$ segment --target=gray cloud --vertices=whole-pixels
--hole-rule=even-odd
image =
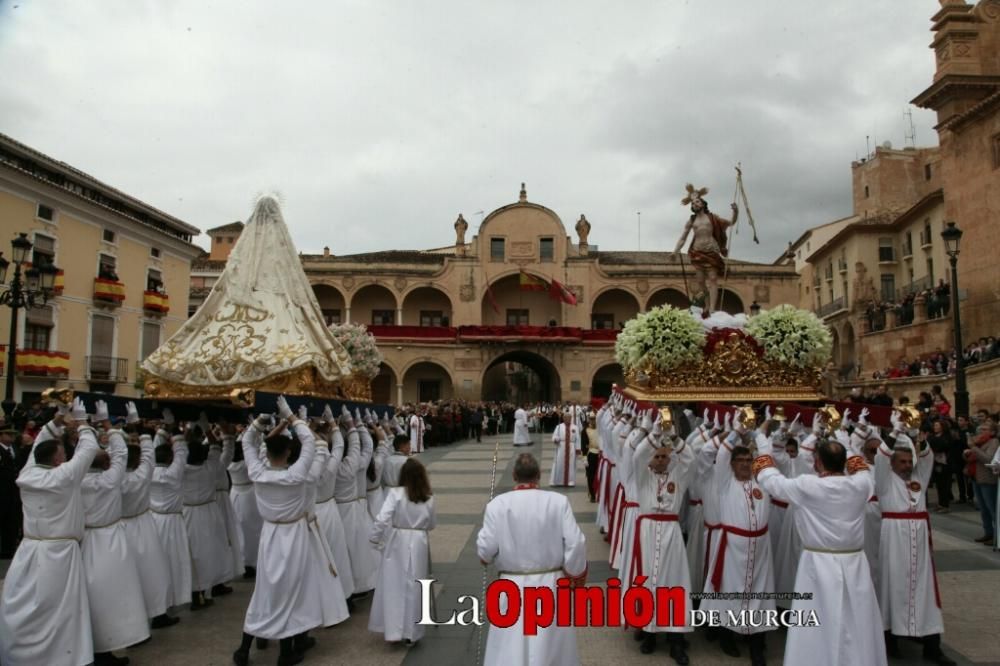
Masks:
[[[0,1],[0,130],[204,229],[245,217],[257,192],[279,190],[295,241],[303,252],[329,245],[335,253],[445,245],[452,241],[451,223],[460,211],[475,227],[478,215],[515,200],[520,181],[527,182],[530,199],[555,209],[569,229],[581,212],[593,222],[592,241],[607,249],[635,248],[636,211],[642,211],[644,250],[671,247],[687,214],[678,203],[686,181],[712,187],[711,205],[721,212],[732,198],[735,163],[739,161],[764,244],[753,247],[748,233],[739,235],[735,256],[768,261],[807,227],[850,214],[850,162],[865,151],[865,135],[903,145],[906,102],[928,85],[934,72],[928,20],[938,7],[935,1],[849,0],[838,3],[661,2],[488,3],[434,2],[237,3],[187,0],[169,3],[104,2]],[[919,144],[934,144],[933,115],[914,109]]]

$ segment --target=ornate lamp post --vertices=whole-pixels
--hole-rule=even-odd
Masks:
[[[955,387],[955,408],[956,416],[969,416],[969,395],[967,390],[960,317],[957,265],[960,240],[963,234],[954,221],[949,221],[941,234],[950,261],[951,269],[951,307],[953,316],[954,344],[956,356]]]
[[[4,400],[0,403],[7,418],[10,419],[17,404],[14,398],[14,381],[16,369],[16,347],[19,309],[43,307],[52,295],[56,276],[58,269],[51,264],[28,268],[23,272],[24,280],[22,282],[22,265],[28,262],[33,245],[24,232],[12,240],[12,262],[5,259],[0,251],[0,285],[6,282],[8,268],[13,262],[14,272],[10,284],[4,287],[0,295],[0,303],[11,308],[8,355],[6,373],[6,390]]]
[[[754,300],[749,307],[750,314],[751,318],[757,316],[761,310],[761,306]]]

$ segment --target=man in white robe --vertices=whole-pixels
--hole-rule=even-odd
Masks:
[[[349,599],[354,592],[354,580],[348,548],[347,533],[336,500],[336,487],[339,469],[344,457],[344,439],[328,405],[323,414],[323,419],[330,430],[320,433],[330,448],[330,454],[317,485],[317,492],[315,510],[318,526],[326,538],[333,556],[335,568],[349,609],[353,611],[353,604]],[[360,457],[359,440],[355,439],[355,458]]]
[[[99,449],[96,432],[85,424],[86,413],[81,403],[76,403],[72,420],[68,412],[61,413],[43,427],[36,438],[26,464],[17,477],[23,505],[23,536],[6,576],[0,601],[0,662],[7,666],[84,666],[94,661],[89,605],[80,547],[84,534],[84,515],[80,492],[81,483]],[[67,462],[62,442],[64,429],[77,429],[78,439],[72,460]]]
[[[367,499],[364,491],[366,470],[373,454],[372,447],[373,441],[367,431],[362,435],[363,425],[352,416],[347,409],[342,408],[341,422],[346,431],[347,450],[337,471],[334,490],[336,503],[343,522],[354,583],[354,596],[362,596],[373,589],[377,572],[378,560],[373,555],[377,555],[368,540],[371,519],[367,511]]]
[[[772,439],[759,432],[756,437],[758,457],[752,465],[757,480],[768,493],[787,498],[796,511],[785,518],[794,520],[803,545],[792,591],[813,596],[791,600],[791,610],[804,613],[815,612],[819,626],[789,627],[784,657],[785,663],[815,666],[851,666],[855,664],[886,665],[884,646],[879,629],[879,610],[864,551],[864,510],[875,485],[869,466],[857,455],[848,459],[844,446],[838,442],[824,442],[817,445],[814,461],[816,474],[787,478],[780,472],[772,453]]]
[[[735,634],[749,635],[751,664],[764,664],[765,632],[777,628],[773,626],[730,625],[727,614],[776,610],[773,597],[759,598],[775,591],[767,524],[770,508],[770,498],[752,477],[752,455],[748,447],[743,444],[749,425],[742,422],[740,412],[733,418],[733,432],[722,442],[715,461],[709,493],[714,498],[718,498],[719,521],[718,540],[713,545],[706,576],[704,591],[712,593],[736,593],[740,598],[707,598],[702,600],[700,609],[720,612],[723,628],[719,644],[727,655],[738,658],[740,652],[735,643]]]
[[[561,494],[538,489],[540,472],[537,460],[528,453],[518,455],[514,465],[515,490],[496,496],[486,507],[482,528],[477,537],[477,553],[483,564],[494,563],[500,577],[514,581],[522,591],[526,587],[549,587],[555,596],[557,579],[567,577],[579,585],[585,580],[587,569],[585,538],[578,526],[568,499]],[[576,666],[580,663],[574,627],[538,627],[536,635],[524,635],[523,614],[519,614],[514,624],[506,629],[490,626],[485,653],[484,666],[507,666],[514,664],[557,666]],[[500,600],[501,612],[506,613],[508,601],[504,595]]]
[[[599,455],[596,479],[596,496],[597,502],[596,523],[603,534],[607,531],[608,515],[608,505],[610,501],[607,490],[610,486],[610,462],[605,453],[607,446],[607,438],[606,429],[610,420],[614,417],[610,401],[599,409],[596,418],[596,428],[598,440]]]
[[[574,420],[572,412],[567,410],[564,415],[563,422],[557,425],[553,433],[552,440],[555,446],[555,451],[549,481],[549,486],[571,487],[575,486],[577,459],[581,453],[580,446],[581,438],[579,425]]]
[[[866,506],[865,517],[865,553],[868,560],[873,582],[877,589],[878,583],[879,551],[881,535],[881,511],[877,495],[874,491]],[[874,468],[879,447],[882,443],[882,439],[878,434],[877,428],[867,422],[868,411],[865,407],[861,413],[858,421],[848,441],[851,452],[855,455],[862,456],[870,467]]]
[[[283,397],[278,398],[278,409],[283,425],[289,424],[302,445],[298,460],[288,467],[288,460],[292,451],[292,440],[278,433],[267,440],[267,465],[259,458],[258,447],[269,429],[263,417],[258,417],[243,438],[243,449],[249,477],[254,483],[260,512],[264,521],[255,587],[246,615],[241,645],[233,654],[234,663],[244,666],[249,663],[249,650],[254,637],[280,640],[279,663],[299,663],[303,649],[295,645],[294,638],[324,624],[323,586],[319,586],[316,575],[333,575],[317,562],[308,523],[309,500],[305,489],[316,452],[317,442],[306,424],[294,416]]]
[[[416,454],[424,452],[424,440],[425,424],[423,419],[416,410],[409,418],[409,433],[412,453]],[[360,419],[358,425],[361,426]]]
[[[772,556],[775,574],[775,590],[780,593],[790,593],[795,591],[795,580],[803,546],[794,516],[797,507],[788,498],[771,496],[771,515],[781,514],[778,522],[774,523],[768,518],[768,530],[778,530],[779,534],[776,548],[772,538]],[[786,441],[784,447],[774,446],[773,457],[780,472],[787,478],[794,478],[814,474],[815,447],[825,428],[822,411],[814,415],[812,430],[800,443],[795,437],[778,436]],[[780,599],[778,605],[784,608],[790,607],[790,600]]]
[[[224,523],[231,565],[228,570],[222,573],[223,578],[213,587],[213,596],[218,596],[232,589],[224,584],[245,573],[242,554],[243,549],[242,534],[230,497],[230,479],[228,473],[228,468],[233,462],[235,455],[235,435],[222,436],[222,432],[213,432],[213,438],[222,441],[222,450],[215,474],[216,500]],[[210,427],[203,413],[203,427]]]
[[[260,538],[263,522],[258,509],[252,483],[249,478],[242,450],[242,439],[246,431],[237,436],[233,458],[227,468],[231,483],[229,498],[240,533],[241,564],[243,569],[243,579],[251,579],[255,578]]]
[[[533,443],[530,435],[528,421],[528,414],[522,407],[518,407],[514,414],[513,442],[514,446],[527,446]]]
[[[167,607],[179,606],[190,602],[193,588],[190,547],[187,530],[183,517],[183,483],[188,453],[187,438],[180,434],[170,435],[164,430],[159,430],[154,441],[154,454],[156,462],[150,486],[149,502],[155,529],[166,556],[168,566],[163,576],[169,580]],[[164,427],[173,427],[173,416],[165,409]]]
[[[402,467],[409,458],[411,449],[410,440],[403,434],[396,434],[393,439],[392,444],[393,450],[384,462],[382,470],[382,483],[387,493],[392,488],[399,486],[399,474]]]
[[[633,578],[632,569],[632,554],[636,521],[640,508],[632,455],[636,446],[650,434],[653,428],[654,409],[641,414],[640,425],[629,432],[622,447],[619,469],[624,493],[624,501],[617,521],[621,528],[615,534],[619,550],[618,563],[619,578],[628,586]]]
[[[931,449],[924,440],[918,454],[903,425],[896,422],[895,447],[891,450],[884,442],[880,447],[875,466],[876,492],[882,513],[879,577],[879,595],[887,653],[892,658],[900,655],[896,636],[923,637],[923,658],[944,665],[956,663],[943,653],[940,646],[943,623],[939,592],[932,551],[930,522],[926,507],[926,493],[934,463]]]
[[[128,450],[127,472],[121,487],[122,495],[122,519],[131,556],[138,568],[147,617],[151,620],[151,628],[156,629],[169,627],[179,622],[179,618],[169,616],[167,612],[170,593],[170,577],[163,574],[168,568],[167,557],[158,535],[150,509],[150,487],[154,466],[154,449],[152,437],[146,432],[139,434],[139,417],[134,403],[128,402],[127,428],[133,436],[138,435],[138,447],[129,443]]]
[[[127,453],[125,440],[120,430],[110,429],[106,404],[97,400],[96,422],[105,429],[108,441],[107,451],[97,455],[80,487],[85,520],[85,532],[81,547],[91,619],[95,664],[128,664],[128,659],[113,656],[113,652],[139,643],[151,637],[137,563],[129,549],[122,518],[122,485],[125,476]]]
[[[688,490],[688,535],[686,545],[686,553],[692,589],[699,590],[703,589],[706,555],[706,535],[705,520],[706,490],[711,474],[714,457],[708,458],[701,455],[702,450],[714,437],[715,431],[708,418],[708,411],[706,408],[704,417],[685,441],[685,445],[696,459]]]
[[[232,589],[222,584],[230,577],[232,566],[232,556],[223,516],[216,498],[216,481],[222,450],[218,444],[207,445],[197,430],[189,430],[188,439],[189,453],[183,481],[183,515],[191,551],[192,589],[191,610],[198,610],[212,604],[212,599],[205,599],[209,589],[214,597],[230,593]]]
[[[633,451],[626,451],[626,458],[632,469],[630,475],[639,505],[635,522],[633,545],[629,550],[631,565],[622,585],[630,585],[636,577],[646,576],[645,586],[655,595],[658,587],[680,586],[685,590],[684,621],[678,626],[661,626],[654,621],[639,630],[643,640],[639,650],[646,655],[654,651],[657,633],[667,633],[671,659],[682,666],[689,662],[682,635],[692,630],[688,622],[687,611],[692,607],[690,600],[691,583],[686,558],[685,546],[678,513],[684,502],[685,491],[694,473],[694,454],[685,441],[673,441],[673,426],[669,424],[665,433],[658,419],[649,436],[639,440]]]

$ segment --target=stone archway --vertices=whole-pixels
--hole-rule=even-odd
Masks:
[[[619,288],[610,288],[600,293],[594,300],[591,308],[590,327],[594,329],[618,329],[627,321],[635,317],[640,309],[640,304],[637,298],[629,291]]]
[[[667,304],[682,309],[687,309],[690,305],[690,301],[685,293],[677,289],[671,288],[662,288],[652,293],[647,300],[646,309],[647,311],[655,307]]]
[[[560,401],[561,389],[559,373],[555,366],[547,359],[537,353],[521,350],[517,350],[504,353],[492,360],[483,372],[481,383],[483,400],[498,401],[509,401],[520,405],[539,402],[556,403]]]
[[[749,314],[745,307],[742,299],[738,293],[729,289],[720,289],[717,304],[718,309],[733,315],[742,313]]]
[[[358,289],[351,298],[350,310],[351,322],[366,325],[392,325],[397,323],[397,312],[398,306],[396,297],[390,289],[382,285],[376,284],[369,284]]]
[[[450,298],[446,292],[434,287],[424,286],[415,288],[406,294],[402,302],[402,324],[410,326],[448,326],[452,325],[453,306]]]
[[[439,400],[447,400],[454,397],[453,381],[449,370],[443,365],[434,361],[422,360],[412,364],[403,373],[403,403],[433,402]]]
[[[592,377],[590,391],[591,397],[600,397],[607,398],[610,396],[613,384],[623,385],[624,381],[623,370],[621,365],[617,363],[611,363],[599,367],[594,373]]]
[[[380,366],[378,375],[371,381],[372,393],[372,401],[376,404],[396,404],[397,400],[397,373],[387,364],[383,362]]]
[[[335,287],[325,284],[313,284],[312,288],[323,315],[324,320],[327,326],[344,323],[345,319],[346,300],[340,291]]]
[[[545,326],[553,323],[558,326],[562,326],[562,304],[548,295],[547,291],[529,291],[521,288],[519,273],[514,273],[495,280],[483,294],[481,305],[481,320],[484,325],[518,325]]]

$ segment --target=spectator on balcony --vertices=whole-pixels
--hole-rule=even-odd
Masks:
[[[102,263],[99,267],[99,278],[115,282],[119,281],[118,275],[115,271],[114,267],[108,264]]]
[[[910,367],[908,363],[903,359],[901,359],[896,367],[889,370],[888,373],[888,378],[893,379],[907,377],[911,376]]]
[[[938,286],[934,290],[939,308],[940,317],[948,316],[950,308],[950,289],[949,285],[945,284],[944,280],[940,278]]]

